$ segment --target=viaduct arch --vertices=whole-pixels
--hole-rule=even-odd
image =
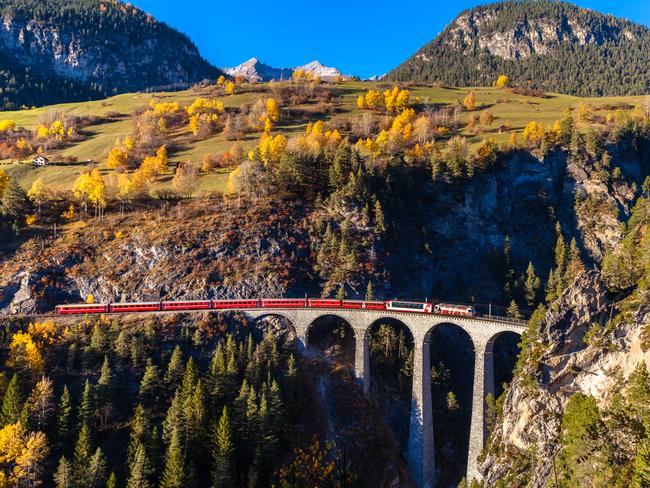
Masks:
[[[370,365],[369,332],[373,324],[382,319],[393,319],[405,325],[412,334],[414,342],[413,376],[408,443],[406,451],[406,460],[417,484],[424,488],[434,488],[436,484],[430,376],[430,342],[433,330],[441,324],[453,324],[467,333],[474,346],[474,368],[470,438],[466,480],[481,479],[478,467],[478,458],[483,448],[487,434],[485,423],[485,395],[495,392],[493,358],[494,345],[498,336],[504,332],[511,332],[521,336],[525,329],[523,324],[500,320],[430,315],[418,315],[398,312],[365,310],[335,311],[315,309],[278,309],[273,311],[263,310],[248,310],[248,314],[256,319],[270,315],[282,317],[292,324],[296,332],[298,349],[308,348],[308,334],[310,326],[320,318],[333,315],[347,322],[353,331],[355,340],[354,357],[354,375],[367,393],[370,387]]]

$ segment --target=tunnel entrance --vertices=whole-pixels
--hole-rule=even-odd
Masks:
[[[412,393],[414,339],[410,330],[405,324],[398,320],[390,318],[382,318],[373,323],[367,332],[370,352],[370,395],[375,400],[388,422],[402,448],[405,449],[408,441],[410,404]]]
[[[502,332],[492,339],[491,342],[493,361],[494,385],[494,399],[499,398],[505,390],[505,387],[512,381],[517,358],[521,350],[520,346],[521,336],[514,332]]]
[[[341,363],[351,368],[354,367],[355,338],[354,331],[348,322],[341,318],[335,315],[326,315],[318,318],[310,324],[307,333],[307,341],[308,347],[313,347],[319,349],[324,355],[330,359]]]
[[[439,324],[427,335],[430,350],[431,388],[435,454],[436,477],[439,486],[457,486],[466,474],[469,444],[472,408],[473,382],[475,363],[473,342],[468,334],[461,328],[453,324]]]

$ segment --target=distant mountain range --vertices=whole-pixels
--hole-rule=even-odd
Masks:
[[[434,40],[422,48],[412,57],[387,75],[389,80],[427,82],[439,82],[456,86],[482,86],[490,84],[499,74],[506,74],[517,84],[537,87],[546,90],[582,96],[626,95],[650,93],[650,29],[632,22],[578,7],[568,3],[546,0],[503,1],[464,11]]]
[[[338,69],[322,65],[318,60],[305,65],[292,68],[275,68],[263,63],[256,58],[253,58],[234,68],[223,68],[223,71],[227,74],[234,77],[241,76],[249,82],[266,82],[274,80],[277,81],[291,79],[294,72],[298,70],[302,70],[314,76],[320,76],[321,80],[331,81],[343,76]]]
[[[142,90],[147,88],[179,84],[183,85],[218,76],[220,71],[202,58],[196,47],[189,38],[131,5],[115,1],[86,0],[0,0],[0,108],[12,108],[102,97],[121,92]]]

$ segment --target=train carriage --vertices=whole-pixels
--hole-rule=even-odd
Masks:
[[[433,305],[431,303],[421,302],[411,302],[394,300],[386,302],[386,309],[396,311],[416,313],[431,313]]]
[[[341,308],[341,300],[335,299],[308,299],[308,306],[311,308]]]
[[[261,299],[261,307],[266,308],[307,308],[307,299]]]
[[[113,313],[136,312],[161,311],[161,302],[132,302],[130,303],[113,303],[109,305],[109,312]]]
[[[56,313],[61,315],[74,314],[101,313],[108,313],[108,305],[104,304],[71,304],[69,305],[57,305],[55,308]]]
[[[161,310],[167,311],[168,310],[196,310],[211,309],[211,300],[201,300],[199,301],[165,301],[161,303]]]
[[[249,308],[260,308],[260,301],[256,299],[236,299],[232,300],[211,300],[211,309],[226,309]]]

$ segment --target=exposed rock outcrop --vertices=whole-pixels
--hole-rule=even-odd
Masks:
[[[507,393],[503,406],[503,414],[490,441],[481,467],[488,487],[507,475],[513,479],[525,473],[517,473],[522,468],[519,459],[526,458],[529,451],[536,454],[525,463],[528,486],[545,487],[551,478],[562,414],[570,397],[578,392],[593,396],[602,407],[607,405],[623,379],[628,378],[638,364],[644,362],[650,365],[650,351],[642,351],[640,336],[644,325],[650,321],[650,304],[640,304],[630,319],[614,326],[607,334],[608,341],[584,341],[585,333],[596,324],[607,328],[612,315],[615,298],[607,291],[598,272],[583,273],[550,308],[536,330],[538,354],[533,354],[516,377]]]
[[[51,103],[58,101],[70,101],[82,94],[84,86],[88,96],[103,96],[116,93],[177,84],[183,85],[218,76],[219,71],[201,57],[196,47],[189,38],[129,4],[96,1],[84,2],[74,1],[61,3],[40,2],[29,9],[29,2],[10,2],[3,2],[3,10],[0,16],[0,69],[21,75],[21,71],[28,70],[32,79],[40,79],[46,84],[39,92],[31,79],[22,86],[13,87],[3,95],[13,100],[31,105],[41,102],[42,98]],[[67,88],[59,85],[75,85],[80,90],[69,95],[69,99],[65,98]],[[18,98],[29,89],[32,93],[25,93],[25,100]]]

